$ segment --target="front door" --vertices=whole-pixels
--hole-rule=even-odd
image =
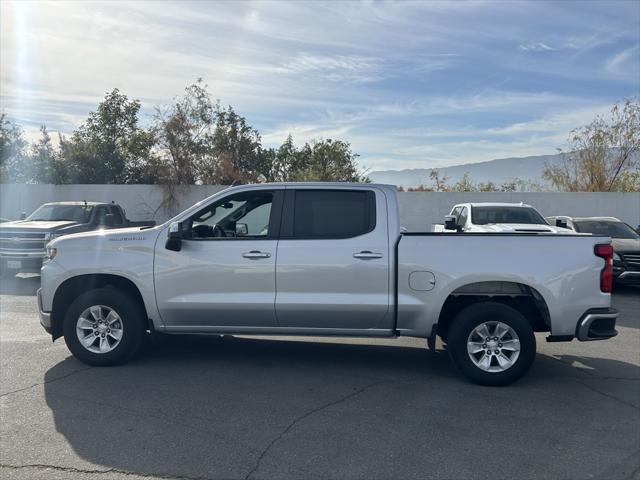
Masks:
[[[277,241],[283,190],[265,190],[260,189],[233,194],[213,202],[181,223],[183,237],[181,250],[176,252],[165,248],[166,231],[157,242],[154,270],[157,303],[163,322],[168,330],[199,331],[214,330],[218,327],[226,327],[231,330],[238,329],[275,326],[275,268]]]

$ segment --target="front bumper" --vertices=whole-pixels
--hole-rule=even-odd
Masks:
[[[578,322],[575,335],[578,340],[583,341],[605,340],[615,336],[619,333],[615,329],[616,320],[619,315],[618,310],[611,308],[588,309]]]
[[[43,311],[41,293],[42,289],[41,288],[37,290],[37,295],[38,307],[40,319],[40,323],[47,333],[52,333],[51,312],[47,312]]]
[[[14,251],[0,250],[0,265],[2,269],[11,270],[15,271],[15,273],[28,272],[38,273],[42,266],[45,255],[45,251]]]

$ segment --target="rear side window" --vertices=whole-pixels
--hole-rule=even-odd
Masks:
[[[323,190],[297,190],[295,194],[293,221],[293,238],[345,238],[358,236],[372,231],[375,227],[375,194],[371,191]]]

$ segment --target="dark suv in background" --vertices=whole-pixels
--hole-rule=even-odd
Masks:
[[[547,218],[550,224],[566,227],[580,233],[588,233],[600,235],[606,235],[611,237],[614,250],[613,263],[614,282],[622,284],[640,284],[640,235],[629,225],[614,217],[580,217],[556,216]]]

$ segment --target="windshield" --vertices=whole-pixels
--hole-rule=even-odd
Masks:
[[[60,221],[64,220],[73,221],[79,223],[88,223],[94,206],[82,205],[43,205],[30,215],[26,220],[33,221]]]
[[[623,222],[607,221],[575,221],[574,226],[576,231],[582,233],[589,233],[599,235],[609,236],[613,238],[626,239],[638,239],[640,236],[633,229]]]
[[[476,207],[471,207],[472,215],[472,223],[477,225],[496,224],[504,223],[507,224],[535,224],[548,225],[544,218],[533,208],[525,207],[486,206]]]

